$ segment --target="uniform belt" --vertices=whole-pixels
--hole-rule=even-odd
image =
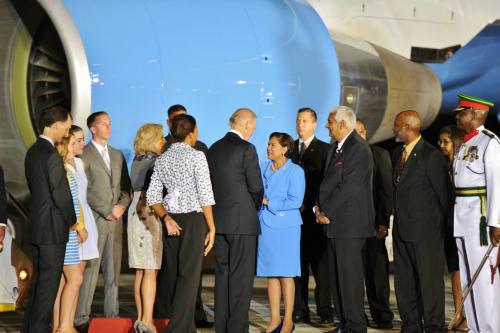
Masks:
[[[486,207],[487,189],[484,185],[479,187],[475,187],[455,188],[455,193],[456,197],[479,197],[480,201],[481,216],[480,221],[480,246],[487,246],[488,244],[487,226],[486,217]]]
[[[455,189],[455,193],[457,197],[479,196],[486,196],[487,192],[487,190],[485,186],[483,187],[475,187],[457,188]]]

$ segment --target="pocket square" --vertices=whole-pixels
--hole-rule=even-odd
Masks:
[[[338,161],[334,164],[337,165],[341,165],[344,163],[342,161]]]

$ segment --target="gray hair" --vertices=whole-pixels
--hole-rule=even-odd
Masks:
[[[239,108],[232,114],[229,120],[231,127],[235,125],[244,126],[249,122],[257,119],[257,115],[250,109],[248,108]]]
[[[346,106],[341,105],[336,107],[335,107],[331,110],[330,114],[334,114],[335,116],[335,120],[338,122],[344,121],[347,127],[353,130],[356,128],[356,116],[353,110],[350,108]]]

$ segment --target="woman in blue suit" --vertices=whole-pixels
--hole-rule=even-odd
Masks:
[[[285,333],[292,332],[294,328],[292,317],[294,302],[295,287],[293,278],[301,275],[300,261],[300,240],[302,219],[300,214],[305,188],[305,182],[304,173],[301,167],[293,163],[289,159],[292,154],[294,142],[291,136],[285,133],[276,132],[271,134],[267,148],[267,154],[270,161],[262,164],[261,169],[265,191],[262,208],[259,214],[261,233],[258,240],[257,267],[257,277],[268,277],[268,294],[271,311],[271,319],[265,333]],[[283,291],[283,298],[285,309],[283,321],[281,321],[280,314],[281,291]]]

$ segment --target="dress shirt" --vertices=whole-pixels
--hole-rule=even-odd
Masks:
[[[237,130],[231,129],[230,132],[237,134],[240,138],[244,140],[243,135],[239,132]]]
[[[96,148],[101,156],[102,156],[105,163],[108,168],[108,170],[111,170],[111,165],[109,151],[107,145],[107,143],[104,147],[93,140],[91,142]]]
[[[299,148],[301,144],[304,143],[306,148],[308,148],[313,139],[314,139],[315,135],[313,134],[312,136],[305,140],[302,140],[300,137],[299,140]]]
[[[405,151],[406,155],[406,159],[408,159],[409,158],[412,151],[421,138],[421,136],[415,139],[415,140],[404,146]]]
[[[170,148],[157,159],[149,187],[147,191],[147,202],[150,206],[155,204],[162,203],[166,210],[170,213],[177,213],[202,212],[202,207],[215,204],[208,164],[204,153],[196,150],[192,147],[184,143],[179,142],[171,145]],[[163,188],[167,190],[167,196],[163,197]]]
[[[55,147],[55,145],[53,141],[49,138],[47,136],[41,135],[39,137],[44,139],[48,141],[50,141],[48,142],[52,144],[51,145]]]
[[[343,145],[346,140],[351,134],[354,131],[352,130],[339,142],[338,142],[337,146],[336,151],[340,151]]]

